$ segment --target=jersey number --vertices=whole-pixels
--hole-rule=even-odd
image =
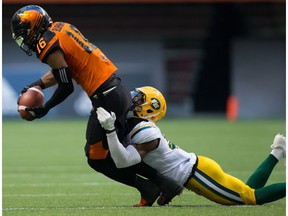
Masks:
[[[75,26],[71,25],[70,24],[70,29],[74,31],[75,34],[71,33],[73,32],[67,31],[65,32],[76,41],[87,53],[91,54],[93,51],[93,50],[97,49],[97,47],[88,41]],[[77,34],[79,37],[79,38],[76,36]]]
[[[40,54],[42,50],[46,47],[47,43],[46,42],[42,37],[38,42],[36,46],[37,48],[37,52]]]

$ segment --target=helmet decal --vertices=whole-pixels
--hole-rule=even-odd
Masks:
[[[42,23],[41,22],[42,16],[41,15],[38,11],[32,10],[28,10],[30,11],[25,11],[21,14],[19,14],[20,16],[20,21],[25,23],[29,23],[30,21],[31,25],[31,29],[32,28],[35,26],[40,26],[38,25]]]
[[[33,10],[28,10],[30,11],[25,11],[21,14],[19,14],[20,16],[20,22],[27,23],[31,24],[30,25],[31,32],[30,33],[30,37],[33,36],[34,32],[39,30],[43,23],[43,19],[41,14],[37,11]]]
[[[151,98],[151,107],[156,110],[160,109],[161,105],[159,100],[156,98]]]

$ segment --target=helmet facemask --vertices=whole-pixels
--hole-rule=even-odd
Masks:
[[[132,110],[136,109],[134,108],[142,104],[146,101],[146,97],[144,93],[140,91],[137,88],[135,89],[130,92],[132,100],[131,110]]]
[[[24,31],[28,33],[25,33],[24,32],[21,34],[15,35],[17,34],[13,33],[12,32],[12,37],[18,45],[26,54],[30,56],[32,55],[32,51],[36,50],[35,49],[35,44],[33,47],[33,42],[28,39],[27,40],[30,30],[29,28],[27,31]],[[25,35],[27,35],[26,37],[22,37]]]

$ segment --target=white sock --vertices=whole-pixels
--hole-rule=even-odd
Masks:
[[[278,161],[283,158],[283,150],[279,148],[274,148],[273,150],[272,148],[271,154],[277,158],[278,160]]]

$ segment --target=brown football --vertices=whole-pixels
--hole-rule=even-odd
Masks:
[[[18,105],[18,111],[21,117],[22,118],[29,121],[33,119],[33,113],[31,112],[25,111],[25,108],[27,108],[42,107],[44,104],[44,95],[40,86],[35,86],[30,88],[24,93],[23,93],[19,100]]]

